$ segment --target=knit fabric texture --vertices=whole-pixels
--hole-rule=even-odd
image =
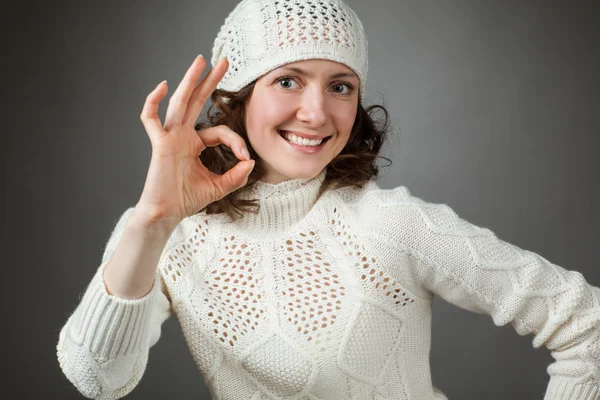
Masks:
[[[341,0],[244,0],[238,4],[225,20],[214,42],[211,62],[213,67],[220,58],[227,58],[229,63],[228,71],[216,88],[231,91],[238,91],[259,77],[276,68],[292,62],[311,59],[324,59],[339,62],[351,68],[357,75],[360,81],[359,94],[363,99],[368,69],[367,40],[362,23],[352,9]]]
[[[260,211],[232,223],[227,216],[199,214],[181,221],[161,255],[153,290],[140,300],[125,300],[108,295],[101,276],[119,241],[131,208],[123,214],[108,241],[102,262],[79,304],[61,331],[57,348],[61,370],[83,395],[98,399],[117,399],[129,393],[141,379],[151,346],[158,341],[162,322],[174,311],[199,370],[215,399],[275,399],[346,400],[350,399],[441,400],[447,397],[432,384],[429,362],[432,294],[437,294],[457,306],[490,315],[496,325],[511,324],[520,335],[533,334],[533,345],[548,347],[556,360],[548,369],[550,379],[545,400],[596,400],[600,399],[600,289],[587,283],[580,273],[563,269],[534,253],[500,240],[489,230],[467,222],[446,205],[430,203],[413,196],[406,187],[382,190],[373,180],[362,188],[331,189],[318,196],[324,172],[315,178],[290,180],[277,184],[258,182],[246,196],[259,199]]]

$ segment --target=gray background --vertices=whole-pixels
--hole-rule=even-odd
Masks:
[[[394,162],[379,181],[384,188],[406,185],[415,195],[432,202],[446,203],[467,220],[493,230],[500,238],[539,254],[565,268],[580,270],[593,285],[600,285],[598,224],[600,105],[600,64],[597,2],[503,1],[348,1],[363,20],[371,45],[367,103],[384,101],[392,117],[393,137],[384,151]],[[146,94],[165,78],[173,89],[197,53],[209,56],[216,32],[237,1],[135,1],[22,3],[17,10],[4,9],[10,21],[3,64],[10,69],[4,76],[4,137],[7,177],[5,239],[4,328],[8,358],[3,364],[6,390],[15,398],[81,398],[59,371],[55,347],[60,329],[98,266],[105,242],[119,214],[139,199],[152,150],[138,117]],[[452,399],[541,399],[548,379],[545,369],[552,359],[546,349],[532,350],[531,337],[520,337],[509,327],[496,328],[489,317],[468,313],[436,299],[434,303],[432,366],[434,383]],[[165,324],[162,338],[151,352],[147,372],[130,399],[209,398],[183,340],[175,317]]]

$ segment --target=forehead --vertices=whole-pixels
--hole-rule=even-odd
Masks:
[[[293,72],[310,77],[321,76],[343,76],[343,77],[359,79],[356,73],[350,68],[344,64],[330,60],[320,59],[313,59],[309,60],[303,60],[289,63],[274,69],[266,74],[268,75],[286,72]]]

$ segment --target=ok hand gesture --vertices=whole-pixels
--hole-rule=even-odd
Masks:
[[[194,129],[196,121],[205,103],[223,77],[228,67],[228,62],[222,58],[200,83],[196,85],[207,63],[202,56],[198,56],[194,61],[170,99],[164,125],[160,120],[158,114],[159,103],[168,92],[166,81],[161,82],[147,97],[141,115],[141,119],[152,144],[152,156],[144,188],[135,211],[142,214],[148,221],[165,223],[174,226],[184,218],[193,215],[209,204],[244,186],[255,163],[250,157],[244,140],[236,133],[225,126],[217,126],[198,131]],[[221,176],[211,172],[201,162],[199,155],[208,146],[214,146],[224,144],[230,147],[240,162],[233,168]]]

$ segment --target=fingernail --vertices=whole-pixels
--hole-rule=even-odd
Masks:
[[[196,57],[199,58],[204,58],[202,54],[200,54]]]
[[[245,160],[250,160],[250,155],[247,149],[247,148],[243,147],[241,151],[244,156],[247,159]]]
[[[252,171],[255,165],[255,160],[252,160],[252,166],[249,171],[248,174],[249,175]]]

